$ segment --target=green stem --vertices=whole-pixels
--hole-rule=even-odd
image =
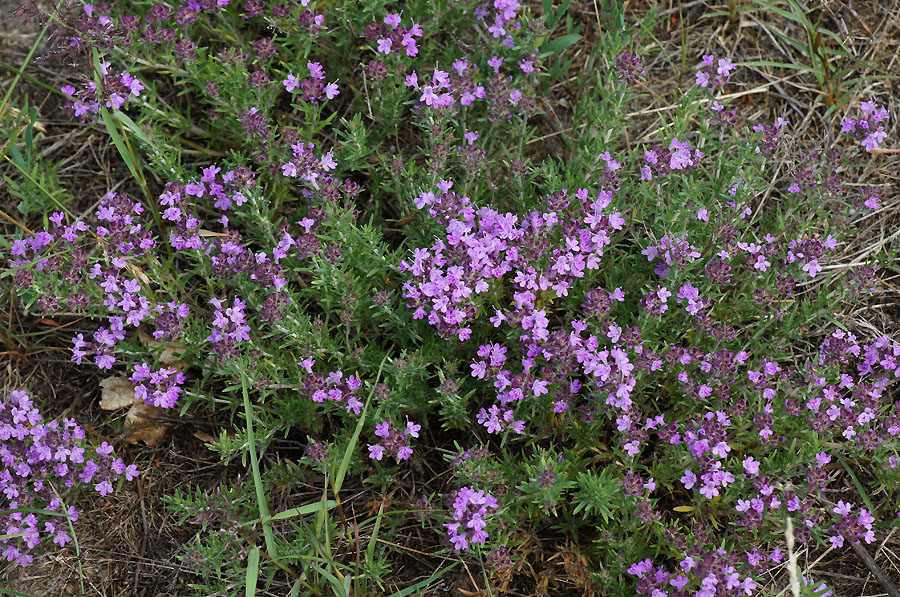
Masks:
[[[262,482],[256,450],[256,442],[253,427],[253,414],[247,386],[247,376],[242,362],[240,370],[240,375],[244,407],[247,426],[247,433],[252,472],[257,500],[258,508],[262,521],[262,526],[265,539],[267,553],[274,559],[276,555],[274,535],[269,520],[270,515]]]

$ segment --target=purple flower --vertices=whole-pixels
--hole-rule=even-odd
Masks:
[[[388,38],[385,38],[377,40],[377,51],[380,53],[387,54],[391,53],[392,43],[391,39]]]
[[[320,63],[316,62],[308,61],[307,64],[307,68],[309,69],[311,78],[320,80],[325,79],[324,70]]]
[[[385,450],[383,446],[379,445],[371,445],[371,443],[368,447],[369,453],[369,457],[378,461],[382,460]]]
[[[848,515],[851,510],[853,505],[850,503],[846,503],[841,500],[840,499],[835,507],[834,506],[833,512],[840,515]]]
[[[405,429],[404,434],[415,438],[419,438],[419,432],[421,429],[421,425],[413,423],[407,419],[407,424]]]
[[[749,456],[743,460],[742,464],[744,469],[747,474],[751,476],[755,476],[759,474],[759,469],[760,463],[751,456]]]
[[[376,425],[375,436],[382,438],[380,443],[375,446],[369,445],[370,458],[380,460],[386,454],[394,455],[398,463],[409,458],[413,453],[407,438],[418,438],[421,426],[407,420],[405,430],[400,432],[391,421],[387,420]]]
[[[831,462],[831,456],[824,452],[819,452],[815,456],[817,462],[817,466],[820,468],[824,467],[825,465]]]
[[[489,535],[484,529],[488,524],[487,516],[495,511],[499,506],[497,500],[489,493],[482,491],[476,491],[469,487],[464,487],[457,491],[455,496],[452,500],[453,518],[454,522],[444,524],[449,534],[449,539],[456,550],[468,550],[470,541],[476,544],[484,544]]]

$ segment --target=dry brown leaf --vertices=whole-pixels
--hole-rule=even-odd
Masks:
[[[139,426],[136,430],[130,433],[124,439],[129,443],[134,444],[140,441],[144,442],[148,446],[153,447],[161,441],[170,425],[161,423],[157,424],[152,423],[155,419],[154,415],[162,409],[158,407],[142,403],[137,403],[132,405],[129,411],[126,415],[126,421],[132,425]]]
[[[211,444],[216,442],[216,438],[202,431],[197,430],[192,433],[193,436],[199,440],[205,443]]]
[[[167,342],[159,356],[160,363],[166,367],[171,367],[181,371],[187,368],[187,364],[178,357],[175,353],[182,354],[186,349],[185,345],[178,344],[169,344]],[[156,339],[150,334],[145,331],[142,327],[138,327],[138,334],[139,339],[143,345],[150,349],[155,349],[165,343]]]
[[[170,425],[166,424],[150,425],[142,427],[131,433],[125,437],[125,441],[131,444],[143,441],[147,446],[152,447],[156,446],[163,438]]]
[[[155,416],[157,412],[161,411],[161,408],[141,402],[132,405],[126,416],[126,422],[131,425],[142,425],[156,420]]]
[[[114,377],[108,377],[100,381],[101,393],[100,407],[105,410],[116,410],[134,405],[140,401],[135,396],[134,387],[125,375],[119,375]]]

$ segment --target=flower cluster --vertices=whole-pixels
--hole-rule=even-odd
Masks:
[[[841,518],[831,527],[829,540],[833,548],[843,547],[846,538],[855,543],[863,540],[869,544],[875,541],[875,534],[872,526],[875,520],[874,516],[864,508],[860,509],[858,514],[853,513],[853,504],[841,500],[833,507],[832,512]]]
[[[138,327],[142,322],[153,321],[157,326],[153,337],[174,340],[179,336],[189,312],[188,305],[176,301],[155,305],[147,298],[142,281],[148,280],[135,262],[148,259],[158,244],[140,219],[145,210],[142,204],[118,193],[111,192],[104,196],[96,210],[98,225],[91,227],[80,221],[72,225],[64,225],[64,214],[56,212],[50,217],[51,227],[26,240],[18,240],[13,243],[11,265],[20,268],[16,281],[22,288],[30,288],[34,283],[57,287],[68,294],[63,301],[57,294],[49,294],[39,303],[43,310],[52,313],[63,309],[63,305],[74,312],[86,312],[94,304],[103,305],[107,313],[107,324],[93,332],[89,341],[82,332],[73,337],[72,360],[80,364],[86,356],[94,356],[95,365],[103,369],[110,369],[116,362],[115,354],[117,343],[125,338],[127,326]],[[105,259],[89,262],[89,249],[85,232],[90,232],[101,245]],[[51,250],[57,242],[64,250]]]
[[[518,16],[517,12],[521,7],[519,0],[493,0],[479,5],[475,11],[476,19],[485,20],[492,15],[493,19],[488,27],[488,31],[494,39],[502,39],[502,46],[511,48],[516,44],[510,33],[521,28],[521,23],[515,20]]]
[[[117,110],[122,109],[130,98],[141,98],[141,93],[145,88],[137,78],[126,72],[115,75],[109,70],[111,65],[108,61],[100,64],[102,77],[100,87],[93,81],[87,81],[80,90],[71,85],[64,86],[60,91],[71,100],[65,107],[72,115],[85,121],[89,115],[96,115],[100,113],[101,105],[108,109]]]
[[[449,539],[455,549],[461,551],[469,550],[470,543],[483,545],[488,537],[488,533],[485,529],[488,524],[487,517],[499,508],[499,503],[491,493],[469,487],[462,487],[452,496],[453,523],[443,523],[449,534]]]
[[[650,245],[641,252],[651,262],[660,259],[655,269],[655,273],[664,279],[668,276],[671,266],[682,267],[702,257],[698,249],[687,241],[687,234],[676,236],[666,233],[657,244]]]
[[[308,459],[313,463],[320,463],[326,461],[329,456],[329,447],[325,442],[310,440],[304,451],[304,457]]]
[[[224,360],[235,357],[238,352],[238,345],[249,340],[250,327],[246,322],[246,316],[244,311],[246,304],[241,298],[234,297],[232,307],[223,307],[224,301],[216,298],[210,299],[210,303],[215,309],[213,321],[213,330],[206,339],[212,343],[219,358]]]
[[[696,462],[700,465],[701,473],[699,477],[688,467],[680,479],[686,489],[691,489],[700,482],[699,492],[707,499],[712,499],[720,494],[720,487],[723,491],[729,484],[734,483],[735,477],[722,465],[731,448],[728,442],[727,430],[731,424],[730,417],[724,411],[708,412],[702,417],[698,417],[691,429],[686,429],[678,441],[687,448]],[[744,463],[745,469],[759,468],[751,456]]]
[[[53,537],[52,542],[62,547],[72,539],[66,531],[65,518],[76,520],[79,512],[73,507],[65,508],[60,493],[79,484],[89,484],[104,497],[113,491],[112,483],[118,476],[132,481],[138,474],[135,464],[126,466],[122,460],[113,456],[113,448],[106,442],[93,449],[85,446],[85,433],[72,418],[44,423],[39,411],[25,391],[16,390],[0,401],[0,460],[4,464],[0,476],[0,508],[5,512],[0,517],[0,544],[3,558],[26,566],[34,560],[30,552],[39,545],[42,536]],[[43,520],[47,515],[42,513],[24,512],[25,508],[56,512],[60,516]]]
[[[199,249],[203,242],[200,236],[200,229],[202,221],[188,212],[189,196],[203,196],[207,189],[201,185],[197,186],[192,184],[184,185],[180,183],[168,182],[165,190],[160,196],[160,205],[163,210],[161,215],[163,219],[172,223],[169,229],[169,243],[175,250],[182,250]],[[227,201],[229,206],[233,198],[240,205],[244,197],[238,193]]]
[[[637,594],[652,597],[661,597],[689,595],[696,597],[735,597],[739,595],[753,595],[758,584],[749,576],[742,577],[735,566],[737,558],[723,549],[719,549],[704,553],[700,550],[695,549],[680,562],[676,572],[669,572],[665,567],[654,565],[652,560],[648,558],[631,566],[627,572],[637,578]],[[693,588],[687,589],[690,584]]]
[[[641,58],[633,51],[628,51],[615,56],[616,68],[620,74],[619,81],[627,85],[632,85],[639,79],[644,78],[645,74],[644,64]]]
[[[114,354],[117,342],[125,339],[124,328],[121,317],[112,317],[110,321],[110,328],[101,327],[92,334],[93,342],[86,341],[82,332],[73,336],[72,359],[76,364],[81,364],[85,356],[94,355],[96,366],[101,369],[111,369],[116,360]]]
[[[153,337],[158,340],[174,340],[181,337],[185,323],[190,312],[189,305],[175,301],[170,301],[163,305],[158,305],[152,309],[156,314],[154,322],[156,328],[152,334]]]
[[[338,167],[333,156],[333,152],[329,152],[317,158],[313,153],[314,144],[298,142],[291,145],[293,155],[291,159],[281,165],[282,174],[287,177],[298,178],[314,185],[319,181],[320,171],[328,172]]]
[[[127,257],[140,258],[151,254],[156,247],[156,242],[144,224],[138,219],[145,211],[143,204],[123,194],[112,191],[104,196],[95,212],[97,220],[103,223],[95,227],[97,236],[102,239],[105,251],[115,269],[124,269]]]
[[[414,57],[418,56],[418,50],[416,38],[421,38],[424,32],[418,23],[413,23],[409,29],[400,26],[401,14],[393,13],[384,17],[383,21],[384,25],[374,22],[369,25],[364,33],[367,37],[376,39],[378,53],[388,55],[403,48],[407,57]]]
[[[785,127],[789,126],[789,121],[777,116],[774,122],[769,124],[763,123],[757,123],[753,125],[752,130],[756,133],[761,133],[761,139],[760,144],[756,149],[757,153],[764,151],[771,153],[775,151],[781,144],[784,137]],[[737,123],[732,110],[730,116],[723,117],[723,108],[717,102],[713,102],[713,109],[720,108],[717,110],[720,115],[719,124],[723,124],[732,126]]]
[[[514,110],[527,114],[534,104],[533,98],[525,94],[524,88],[511,87],[511,77],[499,73],[503,58],[495,56],[488,62],[488,66],[493,68],[494,74],[482,84],[475,80],[479,70],[464,55],[451,63],[451,70],[447,72],[435,67],[430,80],[424,77],[420,80],[419,74],[415,71],[405,77],[404,85],[421,93],[420,104],[435,110],[454,110],[457,100],[461,106],[470,106],[477,100],[485,100],[487,107],[489,121],[501,120],[511,118]],[[530,72],[534,72],[533,61],[529,59],[520,64],[520,68],[525,68]]]
[[[624,220],[618,211],[604,212],[611,205],[611,194],[603,191],[596,200],[590,201],[587,189],[578,190],[577,197],[585,205],[571,218],[560,220],[560,213],[569,203],[564,193],[551,198],[546,212],[534,211],[523,219],[512,213],[502,214],[488,207],[476,209],[469,197],[461,197],[451,191],[452,182],[442,181],[438,186],[441,194],[426,192],[415,199],[416,207],[424,209],[445,226],[447,241],[439,240],[430,249],[415,249],[412,262],[401,261],[400,269],[413,275],[404,285],[404,295],[418,320],[425,317],[446,336],[455,335],[463,342],[472,334],[468,325],[477,310],[476,296],[490,292],[493,283],[508,275],[512,278],[514,290],[509,310],[496,309],[491,321],[496,328],[505,322],[521,329],[531,338],[545,341],[548,337],[546,313],[538,307],[539,298],[546,295],[567,296],[569,288],[589,270],[597,268],[613,232],[623,227]],[[533,264],[543,262],[547,265],[539,270]]]
[[[331,100],[339,94],[337,81],[325,84],[325,76],[323,67],[319,63],[310,61],[306,64],[309,71],[309,76],[299,80],[292,72],[288,76],[283,82],[285,89],[292,94],[299,90],[300,97],[305,100],[316,104],[324,98]]]
[[[677,138],[673,138],[668,147],[657,146],[645,151],[645,163],[640,170],[640,180],[654,180],[667,175],[676,170],[695,169],[699,166],[699,161],[705,155],[702,151],[691,146],[689,142],[681,142]]]
[[[845,118],[841,123],[841,131],[849,134],[859,140],[862,147],[869,152],[878,147],[885,139],[887,135],[883,125],[888,119],[888,113],[886,109],[873,101],[865,101],[860,104],[861,117],[857,119]]]
[[[130,379],[134,385],[136,398],[150,405],[163,408],[171,408],[175,406],[182,390],[181,386],[186,379],[183,373],[173,368],[162,368],[153,372],[147,362],[135,367]]]
[[[430,84],[418,83],[418,76],[415,71],[406,78],[406,85],[414,88],[422,93],[420,100],[427,106],[437,108],[451,106],[455,100],[453,96],[450,92],[451,88],[449,74],[436,68],[433,73]],[[483,99],[484,93],[482,88],[481,96]]]
[[[394,456],[398,463],[403,460],[407,460],[412,454],[413,450],[409,445],[409,438],[418,438],[422,426],[407,420],[405,428],[402,432],[395,427],[392,421],[384,421],[376,425],[375,435],[381,438],[378,444],[368,444],[369,458],[381,461],[385,454]]]
[[[714,55],[703,55],[701,64],[696,74],[696,84],[701,87],[713,90],[724,87],[730,78],[730,74],[736,67],[729,58],[720,58],[717,62]]]
[[[310,374],[302,380],[303,393],[316,403],[323,403],[327,401],[335,403],[343,403],[346,412],[359,415],[363,406],[362,402],[359,398],[358,391],[361,385],[361,380],[354,375],[345,376],[342,370],[332,371],[326,375],[318,374],[312,374],[312,368],[315,363],[314,359],[306,358],[299,364]]]

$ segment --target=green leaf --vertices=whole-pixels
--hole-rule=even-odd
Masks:
[[[375,384],[373,383],[372,388],[360,415],[358,422],[351,440],[346,449],[335,476],[335,479],[332,485],[334,493],[338,494],[341,488],[355,448],[364,425],[367,413],[368,406],[374,393]],[[389,355],[385,354],[378,371],[375,382],[379,382],[382,371]]]
[[[580,40],[582,36],[576,33],[564,35],[549,41],[541,46],[540,53],[544,55],[548,55],[564,51]]]
[[[330,509],[336,506],[337,502],[334,500],[328,500],[324,502],[319,501],[314,503],[307,504],[303,506],[283,511],[275,514],[271,516],[271,520],[282,520],[315,513],[326,509]]]
[[[246,573],[246,578],[245,593],[246,597],[255,597],[258,578],[260,551],[258,547],[254,547],[250,552],[248,559],[248,567]]]
[[[64,517],[68,519],[72,517],[68,514],[51,510],[21,507],[23,508],[19,508],[4,510],[0,510],[0,516],[6,516],[15,513],[31,513],[44,515]]]
[[[139,181],[141,180],[135,163],[123,139],[119,133],[115,124],[107,109],[101,106],[100,108],[101,116],[108,133],[114,144],[120,156],[126,164],[128,168],[135,180]]]
[[[25,132],[25,145],[26,149],[31,150],[33,149],[33,130],[37,117],[37,108],[34,106],[28,106],[26,101],[25,111],[28,115],[28,123]]]
[[[9,145],[8,155],[15,165],[22,171],[26,170],[27,168],[24,158],[22,154],[16,145]]]
[[[331,585],[335,595],[342,597],[349,597],[349,590],[338,578],[317,564],[313,564],[310,566],[327,579]],[[346,575],[345,579],[350,579],[350,577]]]
[[[382,502],[379,508],[372,535],[367,546],[366,555],[366,560],[368,564],[374,561],[374,556],[377,538],[382,520],[384,509],[384,503]]]
[[[17,597],[36,597],[32,595],[12,590],[0,588],[0,595],[9,595]]]
[[[841,455],[837,455],[839,460],[850,477],[866,506],[873,515],[877,512],[869,497],[846,460]]]
[[[122,112],[117,110],[113,113],[119,121],[135,134],[136,137],[148,145],[152,145],[151,141],[131,118]]]
[[[289,597],[299,597],[301,586],[301,581],[299,578],[294,584],[289,595]]]

